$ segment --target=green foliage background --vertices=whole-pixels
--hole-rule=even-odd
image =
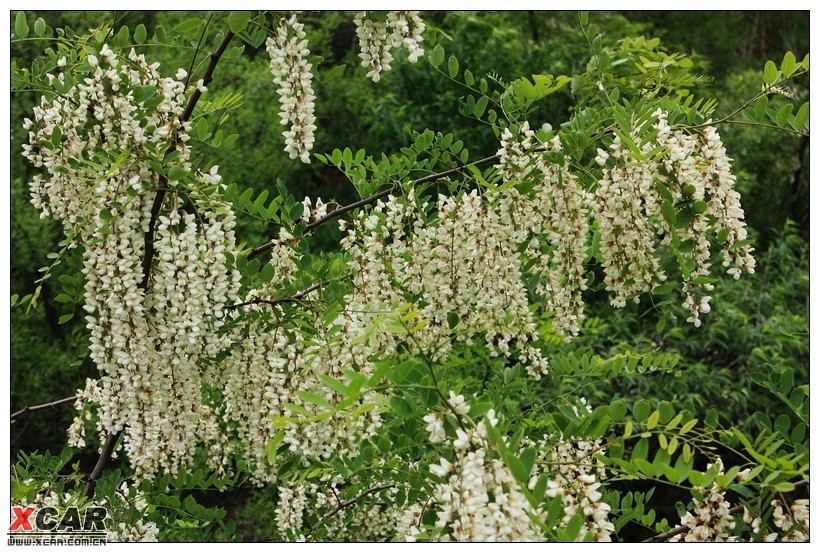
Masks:
[[[569,347],[607,357],[626,350],[678,352],[681,357],[677,373],[606,383],[566,383],[566,391],[586,396],[592,405],[606,404],[615,394],[630,400],[689,402],[697,411],[715,408],[725,422],[753,429],[755,410],[777,415],[784,408],[752,382],[750,373],[764,364],[793,370],[796,382],[807,383],[809,363],[809,194],[809,140],[757,127],[733,126],[720,130],[734,164],[749,224],[757,244],[758,272],[738,282],[723,277],[702,328],[693,329],[675,304],[657,307],[649,301],[614,311],[604,296],[590,292],[589,320],[580,339]],[[306,28],[317,72],[317,153],[345,146],[375,154],[395,151],[410,142],[410,130],[452,131],[470,149],[472,159],[494,154],[499,145],[490,128],[455,114],[463,90],[432,72],[426,63],[407,64],[400,57],[379,84],[370,83],[358,63],[358,47],[351,13],[306,13],[300,18]],[[709,92],[720,100],[717,116],[725,115],[757,91],[761,59],[779,59],[787,48],[802,58],[809,48],[808,12],[598,12],[590,16],[609,40],[638,35],[659,36],[670,51],[692,52],[698,72],[717,76]],[[245,54],[220,64],[211,91],[243,93],[245,102],[229,112],[221,127],[226,135],[236,133],[240,138],[230,147],[208,152],[226,182],[273,192],[280,180],[294,196],[332,198],[343,203],[358,198],[355,189],[343,174],[316,161],[307,166],[288,159],[282,147],[276,92],[272,84],[264,45],[255,51],[245,44]],[[578,26],[576,12],[426,12],[428,31],[477,76],[492,73],[506,80],[536,72],[571,75],[583,69],[589,59],[588,46]],[[65,309],[54,298],[62,292],[58,276],[72,270],[70,258],[43,287],[41,306],[28,313],[17,307],[11,313],[11,410],[73,395],[96,370],[84,359],[84,324],[79,312],[68,324],[57,324]],[[38,100],[36,93],[14,94],[11,103],[11,289],[22,295],[32,291],[39,271],[61,238],[61,229],[52,221],[41,221],[30,203],[27,184],[33,173],[20,154],[25,135],[21,122]],[[73,414],[70,405],[22,416],[11,425],[12,460],[20,450],[60,453]],[[27,13],[30,26],[40,15],[53,27],[69,26],[79,31],[119,18],[118,25],[172,28],[192,14],[179,12],[88,13],[78,12]],[[270,510],[273,490],[250,491],[241,487],[230,493],[227,507],[245,540],[269,539],[276,528]],[[541,107],[530,120],[535,128],[545,123],[557,126],[572,114],[577,98],[563,93]],[[148,53],[169,74],[188,64],[190,49],[155,47]],[[240,222],[238,234],[250,247],[263,243],[275,230],[253,220]],[[33,40],[12,43],[11,56],[17,66],[29,66],[42,45]],[[339,241],[336,228],[325,228],[313,238],[310,246],[320,251]],[[808,87],[790,91],[803,102],[809,97]],[[218,14],[212,24],[219,26],[225,14]],[[83,465],[93,463],[93,455],[82,459]],[[329,70],[345,63],[341,74]]]

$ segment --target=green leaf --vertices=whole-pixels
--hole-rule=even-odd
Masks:
[[[806,55],[803,60],[802,59],[801,65],[804,70],[808,70],[809,68],[809,54],[806,54]]]
[[[34,31],[36,36],[41,37],[45,34],[47,26],[45,22],[42,18],[37,18],[34,24]]]
[[[228,23],[232,32],[236,34],[242,31],[245,27],[250,19],[251,15],[251,11],[231,11],[228,17]]]
[[[335,391],[343,395],[347,395],[347,386],[340,381],[334,378],[327,375],[317,375],[317,378],[323,383]]]
[[[476,117],[479,118],[483,115],[488,105],[489,98],[485,96],[481,96],[476,102],[473,112]]]
[[[665,220],[671,228],[676,228],[676,213],[672,203],[667,200],[662,203],[662,213]]]
[[[452,311],[448,314],[447,319],[448,325],[450,329],[454,329],[458,324],[460,319],[459,320],[459,316],[456,312]]]
[[[343,74],[346,68],[346,64],[341,64],[334,67],[324,74],[323,82],[327,83]]]
[[[529,477],[529,472],[523,462],[516,456],[510,453],[505,456],[505,461],[514,477],[521,483],[525,485],[527,484]]]
[[[647,420],[646,426],[647,430],[651,430],[655,428],[659,421],[660,417],[660,413],[658,410],[654,410]]]
[[[790,76],[797,68],[796,59],[794,55],[791,51],[787,51],[785,55],[781,64],[781,70],[785,77]]]
[[[396,413],[399,417],[406,418],[411,416],[413,412],[411,405],[403,398],[399,396],[392,396],[389,401],[390,408]]]
[[[684,207],[681,211],[677,212],[676,219],[677,217],[676,226],[677,229],[681,229],[686,227],[690,225],[694,217],[694,210],[690,207]]]
[[[174,29],[177,33],[184,34],[195,30],[199,28],[202,23],[202,19],[198,18],[190,18],[176,25]]]
[[[488,402],[474,402],[470,404],[470,409],[468,415],[470,418],[475,419],[482,417],[493,407],[493,404]]]
[[[58,324],[64,324],[70,320],[74,317],[74,313],[69,313],[63,315],[59,317],[58,322]]]
[[[698,419],[692,419],[682,426],[680,428],[680,432],[679,430],[678,434],[682,435],[687,433],[688,432],[693,429],[698,422]]]
[[[304,401],[324,408],[330,410],[334,407],[324,398],[313,393],[301,390],[296,391],[296,396]]]
[[[589,12],[587,11],[581,11],[579,12],[579,16],[580,24],[583,26],[587,26],[589,21]]]
[[[610,417],[613,422],[621,421],[627,413],[627,409],[623,401],[619,398],[615,398],[615,399],[611,401],[609,408]]]
[[[197,503],[193,496],[188,495],[185,499],[184,502],[184,507],[187,512],[192,514],[196,514]]]
[[[765,63],[763,75],[764,83],[768,85],[775,83],[779,75],[776,65],[773,61],[769,60]]]
[[[468,69],[464,71],[464,78],[465,84],[469,87],[473,86],[475,82],[474,78],[472,74],[469,69]]]
[[[650,477],[655,477],[657,473],[655,466],[651,463],[641,458],[637,458],[632,460],[632,462],[641,472]]]
[[[448,61],[448,71],[450,78],[454,78],[458,75],[459,63],[455,56],[451,55]]]
[[[52,145],[55,149],[60,148],[62,139],[62,134],[61,130],[59,126],[55,126],[53,130],[51,139]]]
[[[441,45],[436,45],[428,57],[428,61],[435,67],[439,67],[443,63],[445,55],[445,51]]]
[[[809,120],[809,103],[808,101],[802,105],[795,116],[794,121],[795,121],[794,126],[796,130],[801,131],[805,128]]]
[[[166,155],[165,156],[163,160],[163,165],[166,166],[176,159],[180,157],[181,155],[181,151],[179,150],[172,150],[174,151],[170,152]]]
[[[784,126],[789,119],[792,113],[793,109],[793,105],[789,103],[782,106],[778,111],[774,118],[776,122],[779,126]]]
[[[307,410],[307,409],[300,405],[288,402],[283,402],[282,406],[294,413],[302,415],[308,418],[313,418],[314,414]]]
[[[795,489],[795,485],[790,482],[782,481],[783,482],[778,482],[773,486],[775,490],[779,492],[786,493],[793,491]]]
[[[768,108],[768,96],[763,95],[755,102],[754,106],[755,118],[758,122],[762,121],[766,113],[766,109]]]
[[[24,39],[28,37],[29,33],[29,27],[27,23],[26,15],[24,11],[18,11],[15,17],[15,35],[19,38]]]
[[[648,402],[643,399],[639,399],[634,403],[633,408],[633,414],[636,420],[640,422],[644,420],[649,416],[650,412],[650,406]]]
[[[259,213],[263,207],[266,200],[268,196],[268,190],[264,188],[255,201],[250,211],[253,213]]]
[[[147,37],[147,33],[146,28],[144,24],[140,23],[135,29],[134,34],[134,39],[137,44],[143,44]]]
[[[695,214],[702,214],[706,212],[708,208],[708,204],[703,200],[699,200],[693,203],[692,208]]]

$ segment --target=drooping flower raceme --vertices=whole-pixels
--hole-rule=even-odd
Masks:
[[[534,262],[529,272],[542,278],[535,291],[544,298],[547,308],[554,313],[553,326],[556,332],[568,340],[580,333],[580,322],[584,319],[582,294],[587,288],[585,266],[589,229],[589,212],[587,195],[567,164],[550,163],[544,156],[549,152],[561,153],[562,145],[558,136],[535,149],[534,134],[526,121],[515,135],[508,129],[503,130],[498,168],[506,182],[532,182],[533,188],[529,194],[521,194],[514,188],[506,192],[500,201],[513,213],[512,219],[522,242],[528,240],[525,256]]]
[[[125,62],[105,45],[97,55],[87,55],[86,66],[67,68],[53,78],[72,85],[63,96],[43,100],[34,111],[34,121],[25,121],[31,135],[23,154],[46,174],[31,181],[32,201],[42,214],[58,218],[77,244],[84,246],[85,306],[90,337],[89,354],[101,373],[87,399],[98,404],[100,433],[125,431],[124,447],[139,477],[151,477],[161,468],[174,473],[191,460],[202,429],[217,425],[210,410],[202,408],[200,357],[214,355],[226,344],[210,334],[222,324],[224,305],[234,302],[240,275],[228,266],[228,255],[235,254],[232,211],[220,202],[206,201],[196,206],[197,216],[184,212],[174,190],[192,186],[188,198],[197,203],[220,179],[215,167],[206,174],[192,167],[187,132],[190,124],[181,121],[186,93],[182,82],[159,75],[158,64],[148,64],[143,56],[132,51]],[[186,184],[169,179],[154,168],[171,152],[179,152],[171,164],[191,181]],[[170,190],[165,202],[152,211],[157,188]],[[83,440],[77,424],[71,427],[75,444]],[[153,252],[151,267],[143,266],[149,249]],[[145,244],[153,220],[155,225],[151,243]]]
[[[440,196],[430,223],[425,224],[427,204],[416,204],[414,191],[410,190],[405,198],[388,197],[386,202],[379,200],[371,214],[362,212],[349,229],[342,245],[353,255],[354,291],[349,308],[354,312],[363,311],[363,321],[378,326],[378,319],[399,306],[409,303],[420,320],[409,346],[413,352],[420,346],[434,361],[443,358],[451,348],[453,339],[469,343],[481,336],[493,355],[509,355],[515,349],[533,377],[538,378],[548,370],[548,363],[533,343],[538,338],[522,277],[518,233],[507,204],[494,202],[474,191],[455,197]],[[389,332],[376,335],[380,348],[395,347],[395,338]]]
[[[408,60],[414,64],[425,51],[418,44],[422,42],[425,25],[417,11],[389,11],[385,21],[379,21],[373,18],[366,12],[358,12],[354,20],[361,52],[359,56],[362,60],[361,65],[369,69],[367,76],[375,82],[380,81],[381,73],[390,70],[393,57],[391,50],[403,46],[409,51]]]
[[[457,427],[455,439],[450,443],[454,451],[455,459],[451,461],[445,458],[429,465],[429,470],[440,482],[434,486],[432,496],[428,501],[406,507],[397,529],[398,536],[413,542],[424,533],[420,521],[422,512],[428,508],[434,509],[436,516],[434,534],[435,538],[442,541],[484,542],[489,541],[543,541],[543,535],[529,517],[538,516],[522,492],[521,488],[504,462],[491,457],[487,433],[487,425],[496,425],[498,421],[492,409],[472,428]],[[469,405],[451,392],[450,397],[451,407],[463,406],[469,411]],[[435,438],[436,434],[430,434],[431,441]]]
[[[290,127],[283,133],[286,143],[285,150],[292,160],[298,158],[305,163],[310,163],[310,155],[314,142],[315,121],[314,110],[315,97],[312,86],[312,64],[306,60],[310,54],[303,26],[293,14],[290,18],[281,18],[274,36],[267,39],[266,48],[271,58],[270,67],[280,100],[281,108],[280,112],[281,124]]]

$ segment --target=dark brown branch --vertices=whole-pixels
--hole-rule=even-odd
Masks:
[[[155,226],[166,195],[166,190],[162,189],[157,192],[152,206],[148,229],[144,237],[145,253],[142,264],[143,272],[142,288],[147,288],[155,251],[153,241]],[[203,76],[203,86],[207,86],[212,80],[214,71],[221,57],[227,48],[234,35],[231,31],[228,31],[217,49],[211,54],[209,63]],[[202,94],[199,86],[193,92],[180,119],[181,123],[188,122]],[[172,141],[165,153],[171,153],[175,148],[175,140]]]
[[[305,233],[308,233],[325,223],[358,208],[371,204],[393,193],[398,193],[401,189],[397,184],[392,187],[379,192],[371,196],[334,210],[317,220],[312,222],[305,227]],[[473,166],[477,167],[497,160],[501,157],[497,154],[444,171],[426,176],[413,181],[414,185],[425,184],[423,183],[431,182],[461,173],[469,167]],[[247,255],[249,260],[271,249],[274,245],[276,241],[271,241],[263,245],[255,248]]]
[[[20,410],[16,412],[11,414],[10,419],[13,420],[19,416],[28,412],[32,412],[38,410],[51,408],[67,403],[74,401],[80,397],[77,395],[73,395],[75,396],[67,397],[62,399],[47,403],[33,406],[27,406]]]
[[[284,303],[288,303],[301,301],[305,296],[321,287],[325,283],[315,283],[309,287],[294,294],[294,295],[283,298],[272,300],[261,298],[255,298],[239,303],[226,306],[226,308],[237,308],[257,304],[276,305]]]
[[[334,516],[344,509],[354,504],[366,496],[379,491],[395,487],[395,484],[380,484],[367,489],[362,492],[353,498],[339,503],[330,511],[314,524],[310,531],[311,532],[315,531],[321,524],[325,520]]]
[[[97,482],[101,476],[104,469],[110,460],[115,446],[121,432],[110,432],[107,436],[100,453],[100,456],[92,472],[88,477],[84,491],[84,496],[89,499],[93,498]]]
[[[684,525],[681,525],[661,534],[652,537],[642,541],[642,543],[656,543],[664,541],[679,534],[687,532],[690,528]],[[728,510],[728,515],[733,515],[741,513],[744,509],[744,505],[736,505]],[[794,482],[795,490],[806,486],[810,483],[805,480],[801,480],[795,483]]]

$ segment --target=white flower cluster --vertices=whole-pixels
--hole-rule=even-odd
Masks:
[[[726,272],[738,280],[742,272],[754,273],[756,262],[752,255],[753,247],[737,244],[746,239],[747,235],[744,219],[745,215],[740,203],[740,194],[735,190],[736,178],[732,172],[731,163],[716,129],[710,126],[704,129],[701,152],[707,163],[705,185],[709,193],[709,213],[714,216],[716,229],[727,233],[727,237],[723,245],[723,267],[730,267]]]
[[[551,457],[557,469],[554,474],[555,480],[549,480],[546,495],[550,497],[561,497],[564,507],[563,525],[567,525],[574,516],[583,515],[584,522],[575,541],[582,541],[591,533],[595,542],[610,542],[615,529],[613,523],[607,519],[611,510],[610,505],[601,501],[602,495],[600,491],[603,468],[589,452],[600,450],[599,443],[579,441],[574,444],[570,442],[562,442],[554,450]],[[531,483],[531,487],[535,485],[535,475]]]
[[[414,64],[425,51],[419,45],[423,40],[423,33],[425,29],[425,24],[416,11],[389,11],[385,21],[378,21],[370,17],[367,12],[358,12],[354,20],[361,51],[359,56],[362,60],[361,65],[370,69],[366,76],[376,82],[380,81],[381,73],[390,70],[393,57],[391,53],[391,49],[403,46],[408,50],[408,61]]]
[[[754,273],[755,262],[751,254],[752,248],[741,243],[747,236],[739,194],[734,188],[736,179],[731,170],[731,165],[716,130],[706,126],[702,135],[673,130],[668,123],[668,114],[660,109],[653,113],[654,118],[652,140],[642,140],[638,137],[651,120],[634,129],[631,138],[645,159],[640,159],[624,147],[618,135],[607,152],[599,149],[596,161],[605,167],[595,198],[596,214],[601,232],[601,252],[604,257],[607,288],[616,294],[612,305],[621,306],[627,300],[649,290],[666,278],[657,263],[655,233],[665,234],[662,243],[669,244],[675,231],[680,241],[682,254],[689,267],[689,274],[685,276],[683,290],[686,296],[683,306],[691,312],[688,321],[700,327],[700,315],[710,312],[709,295],[714,286],[709,282],[710,256],[708,232],[711,228],[723,242],[724,267],[737,279],[742,271]],[[675,204],[682,205],[692,219],[676,230],[671,228],[662,212],[663,197],[659,185],[665,186]],[[652,154],[658,146],[663,154],[659,162]]]
[[[731,505],[726,499],[724,493],[717,482],[713,482],[710,488],[698,487],[697,490],[702,499],[696,499],[694,513],[688,511],[681,519],[681,525],[686,526],[688,530],[671,538],[670,542],[732,542],[737,541],[738,537],[731,534],[736,525],[734,517],[730,512]],[[715,462],[719,468],[719,474],[723,474],[723,462],[719,457]],[[743,474],[739,473],[737,478],[743,478]],[[709,463],[707,470],[713,466]]]
[[[411,349],[417,343],[435,360],[443,358],[451,347],[453,338],[470,344],[478,336],[482,336],[492,355],[511,355],[514,346],[533,377],[538,378],[548,370],[548,363],[531,343],[538,339],[521,272],[521,258],[517,250],[521,242],[521,234],[508,203],[497,202],[474,191],[455,197],[439,196],[434,223],[424,224],[427,203],[418,206],[412,189],[403,200],[390,196],[385,201],[379,201],[371,213],[361,212],[341,244],[353,254],[354,288],[350,309],[363,311],[363,325],[374,324],[379,315],[407,302],[408,292],[414,298],[412,307],[424,325],[416,333]],[[384,336],[378,346],[393,347],[393,336]]]
[[[91,71],[70,76],[77,81],[63,96],[43,100],[34,112],[35,121],[25,121],[31,138],[23,153],[34,165],[44,169],[48,177],[36,177],[31,184],[32,202],[46,215],[57,217],[84,248],[83,267],[87,326],[90,331],[90,355],[102,375],[84,399],[98,403],[99,431],[103,434],[125,430],[124,448],[139,477],[150,478],[161,468],[174,473],[191,460],[202,428],[217,425],[210,410],[202,410],[200,357],[214,355],[226,344],[211,333],[223,324],[224,305],[234,302],[240,275],[228,267],[228,254],[234,254],[233,216],[229,208],[206,200],[195,206],[197,215],[183,213],[177,195],[170,193],[156,220],[152,277],[144,283],[143,260],[147,250],[145,243],[156,189],[183,186],[177,181],[167,181],[153,168],[170,150],[180,153],[172,163],[194,178],[194,189],[220,182],[216,167],[203,174],[191,166],[187,132],[189,124],[180,122],[185,100],[184,83],[159,76],[157,64],[149,64],[132,50],[124,64],[108,46],[102,47],[99,59],[91,54],[85,59]],[[83,443],[81,421],[71,426],[72,443]],[[160,103],[146,109],[145,102],[156,97]],[[56,78],[63,82],[68,76],[61,72]]]
[[[312,86],[312,64],[306,60],[310,53],[307,47],[308,42],[302,25],[293,14],[290,18],[281,18],[274,36],[267,39],[266,48],[271,58],[270,65],[274,84],[279,87],[277,91],[280,97],[281,108],[280,115],[282,125],[289,125],[289,129],[283,132],[286,144],[285,149],[292,160],[298,158],[305,163],[310,163],[310,152],[314,144],[314,133],[316,129],[314,112],[315,106],[315,97]]]
[[[690,135],[679,130],[671,129],[667,120],[668,114],[659,109],[653,115],[658,118],[654,126],[657,131],[656,141],[665,148],[664,166],[669,177],[659,174],[657,179],[666,183],[675,202],[686,201],[701,205],[705,204],[705,209],[693,209],[692,222],[678,231],[681,241],[691,242],[691,252],[683,255],[690,260],[690,276],[684,279],[683,291],[687,295],[683,306],[691,311],[688,321],[700,327],[700,314],[708,313],[711,309],[709,303],[711,297],[706,295],[713,290],[713,285],[703,278],[698,284],[696,279],[709,276],[710,252],[707,234],[712,217],[714,229],[718,235],[724,234],[723,251],[723,267],[730,267],[726,272],[738,280],[742,271],[754,273],[755,261],[751,254],[753,248],[738,243],[747,238],[743,211],[740,205],[740,194],[734,189],[736,180],[731,170],[731,161],[727,156],[717,131],[712,127],[706,127],[702,135]],[[668,228],[664,243],[670,242],[671,234]]]
[[[91,419],[91,410],[86,408],[88,403],[97,404],[101,402],[100,389],[96,379],[87,378],[85,388],[77,390],[74,406],[78,412],[68,430],[68,447],[84,448],[86,444],[85,440],[86,432],[85,422]]]
[[[396,492],[394,488],[387,488],[366,496],[340,510],[332,517],[324,518],[326,513],[336,508],[341,500],[343,487],[351,485],[337,475],[323,475],[318,482],[312,481],[296,482],[278,487],[278,500],[275,512],[279,537],[307,541],[303,533],[310,528],[305,521],[309,515],[321,519],[321,527],[327,535],[336,541],[383,542],[391,538],[403,512],[395,503]],[[375,482],[368,485],[376,488],[379,484]]]
[[[502,133],[502,148],[498,151],[500,172],[506,182],[519,181],[530,178],[534,184],[533,190],[525,195],[512,188],[500,201],[509,203],[514,215],[513,219],[523,241],[528,236],[526,257],[535,261],[530,272],[543,278],[536,288],[536,293],[544,297],[547,309],[554,313],[553,326],[556,332],[568,341],[580,332],[580,322],[584,319],[582,294],[587,288],[584,264],[586,260],[589,229],[589,211],[586,194],[566,163],[560,165],[548,162],[544,157],[547,152],[560,152],[563,146],[557,136],[535,150],[533,144],[534,134],[526,121],[515,135],[507,128]]]
[[[320,320],[309,321],[318,329],[315,337],[300,332],[290,333],[280,326],[266,323],[272,308],[279,314],[280,306],[253,304],[247,306],[248,323],[235,329],[227,337],[236,343],[230,354],[219,365],[219,385],[224,391],[224,415],[235,423],[254,482],[260,485],[277,480],[276,466],[269,460],[266,450],[269,443],[281,432],[280,441],[306,465],[315,460],[325,460],[333,455],[352,456],[358,454],[360,442],[374,433],[382,422],[374,406],[375,391],[364,391],[353,405],[335,410],[347,397],[323,384],[321,377],[331,377],[348,385],[352,380],[347,371],[356,371],[364,377],[371,376],[375,370],[372,357],[377,351],[360,338],[366,332],[356,313],[344,311],[328,324]],[[275,299],[277,286],[291,274],[286,269],[278,272],[273,281],[260,290],[249,291],[248,297],[260,299]],[[286,258],[292,264],[295,252],[283,243],[279,243],[281,255],[273,257],[272,264]],[[332,406],[331,411],[307,400],[305,394],[313,394]],[[283,241],[290,235],[279,235]]]
[[[484,420],[479,421],[474,428],[456,428],[456,438],[451,442],[456,458],[452,462],[444,458],[429,467],[430,472],[442,481],[435,486],[429,505],[434,508],[437,516],[435,524],[436,537],[442,541],[484,542],[489,541],[543,541],[543,535],[529,517],[537,515],[508,468],[501,460],[489,458],[488,451],[487,424],[495,426],[497,422],[494,411],[490,409]],[[414,505],[406,508],[398,528],[408,541],[414,541],[424,535],[420,527],[420,516],[425,507]],[[451,407],[468,413],[469,407],[462,396],[451,395]],[[431,434],[431,442],[438,436]]]
[[[611,158],[613,167],[606,167],[591,202],[600,232],[600,251],[603,257],[604,281],[608,290],[614,294],[611,304],[616,307],[624,307],[628,299],[639,301],[637,296],[650,290],[666,278],[655,255],[657,231],[653,222],[660,215],[661,197],[656,185],[656,172],[653,164],[638,159],[626,148],[617,134],[607,153],[599,148],[598,163],[605,163]],[[632,139],[644,154],[656,147],[651,141],[641,142],[634,132]]]
[[[786,542],[809,542],[810,535],[809,528],[810,524],[809,509],[809,499],[798,499],[793,501],[791,505],[785,507],[782,501],[776,499],[770,504],[774,507],[773,516],[773,521],[775,525],[781,532],[781,541]]]
[[[155,523],[138,519],[132,523],[120,522],[124,517],[132,518],[134,512],[145,513],[148,505],[144,495],[139,491],[130,489],[124,480],[112,497],[103,497],[95,499],[95,506],[107,508],[107,514],[105,520],[107,542],[157,542],[157,537],[159,530]],[[61,494],[51,488],[51,484],[47,484],[35,494],[32,501],[28,501],[20,507],[34,507],[39,509],[46,507],[56,508],[59,512],[68,507],[77,507],[82,513],[88,499],[78,494],[65,492]],[[29,486],[34,480],[30,479],[23,483]]]

